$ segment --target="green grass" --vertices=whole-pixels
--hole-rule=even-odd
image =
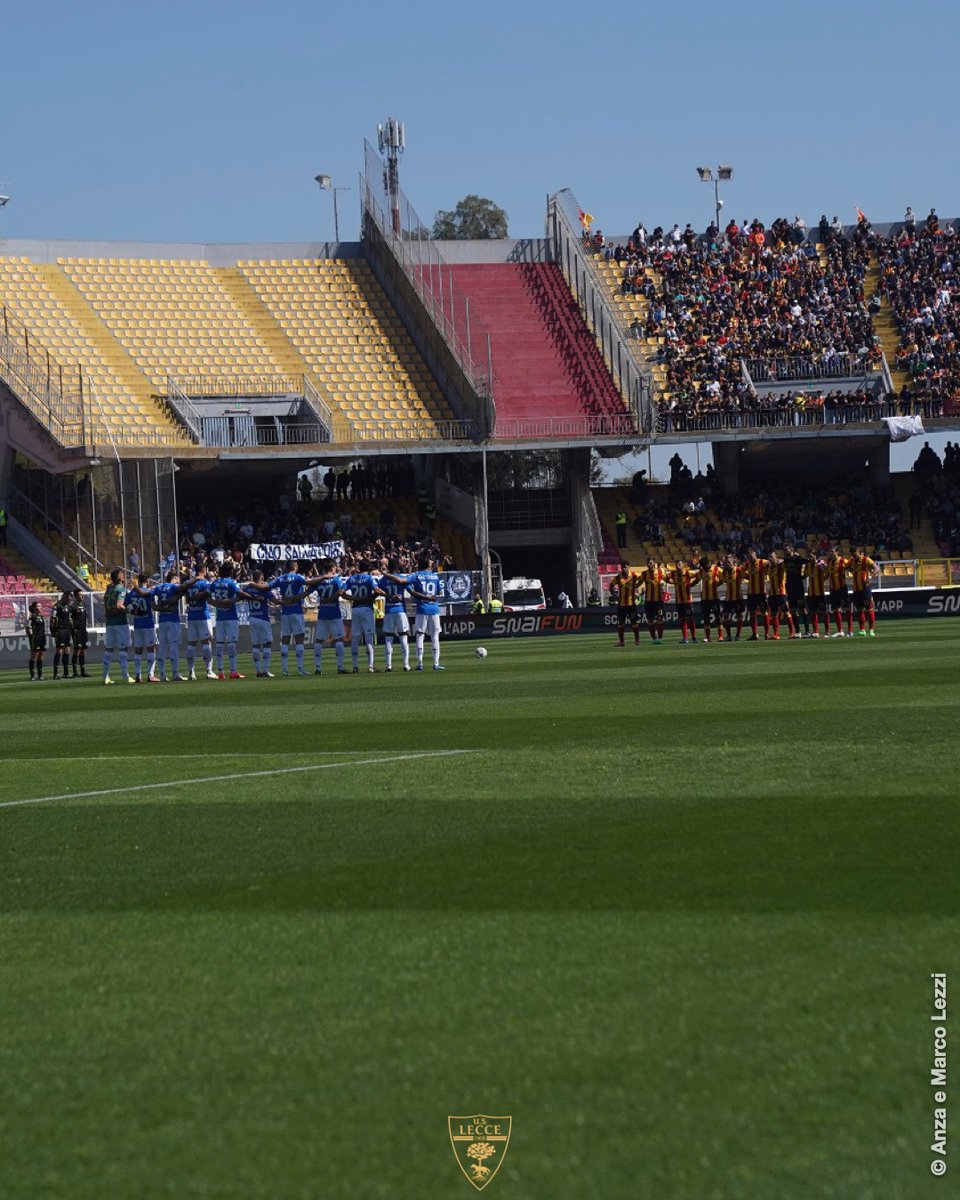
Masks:
[[[931,1175],[931,971],[950,970],[958,943],[957,808],[960,620],[884,623],[876,640],[615,649],[609,635],[495,643],[481,664],[466,644],[445,647],[446,672],[102,689],[97,681],[31,684],[10,671],[0,676],[4,763],[0,802],[97,791],[105,794],[0,808],[0,1193],[2,1200],[407,1198],[472,1196],[446,1140],[448,1114],[513,1114],[510,1153],[486,1195],[511,1200],[943,1198],[953,1185]],[[111,791],[179,779],[171,788]]]

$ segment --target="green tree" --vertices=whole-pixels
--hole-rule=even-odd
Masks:
[[[441,240],[474,240],[506,238],[508,234],[508,214],[492,201],[486,198],[471,194],[461,199],[453,210],[437,212],[433,228],[433,238]]]

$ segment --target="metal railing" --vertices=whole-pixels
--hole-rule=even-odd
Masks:
[[[9,496],[18,509],[24,524],[34,538],[41,539],[34,530],[33,522],[36,521],[49,540],[49,532],[56,532],[63,540],[63,549],[69,548],[72,552],[76,564],[84,563],[96,573],[105,573],[112,569],[112,564],[105,563],[98,556],[98,547],[90,548],[84,545],[59,522],[52,517],[49,506],[43,506],[14,483],[9,483],[8,488]],[[75,568],[65,558],[61,560],[72,572]]]
[[[202,429],[202,421],[199,412],[174,378],[168,376],[167,385],[167,401],[170,409],[176,417],[185,427],[193,437],[197,443],[201,443],[203,438]]]
[[[430,320],[450,350],[457,364],[480,401],[492,405],[497,390],[489,345],[489,333],[476,317],[471,317],[468,297],[460,295],[448,263],[402,190],[390,195],[383,183],[386,173],[385,165],[371,145],[365,143],[365,171],[361,181],[364,210],[392,254],[423,305]],[[492,419],[492,410],[486,415]]]
[[[548,200],[547,223],[556,258],[585,320],[596,338],[609,371],[635,419],[634,434],[650,438],[656,433],[653,376],[648,366],[637,357],[631,345],[631,336],[612,304],[608,286],[601,278],[583,245],[583,233],[579,218],[580,209],[571,189],[562,189]]]
[[[607,438],[635,441],[638,435],[634,417],[632,413],[612,414],[584,414],[574,417],[517,418],[498,419],[494,435],[495,441],[507,441],[537,439],[580,439]]]
[[[853,353],[843,352],[824,358],[814,357],[807,355],[771,356],[753,356],[745,358],[742,362],[753,383],[780,382],[827,379],[869,379],[870,375],[882,376],[882,368],[879,363],[875,366],[864,357]]]
[[[901,401],[887,400],[834,407],[812,402],[800,406],[794,402],[767,408],[762,407],[738,412],[703,409],[697,412],[684,412],[681,407],[671,410],[670,405],[661,405],[657,417],[658,432],[662,434],[694,432],[833,427],[877,422],[887,417],[906,415],[936,416],[921,405],[906,405]]]
[[[81,368],[63,368],[29,333],[25,325],[4,305],[0,310],[0,377],[33,415],[63,447],[73,448],[86,446],[84,393],[85,385]],[[75,372],[76,390],[70,388],[70,380]]]

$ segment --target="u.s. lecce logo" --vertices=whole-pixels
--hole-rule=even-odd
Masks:
[[[477,1190],[482,1190],[492,1181],[500,1167],[506,1154],[511,1134],[512,1116],[490,1116],[479,1114],[470,1116],[448,1116],[448,1125],[451,1143],[458,1164],[466,1177]]]

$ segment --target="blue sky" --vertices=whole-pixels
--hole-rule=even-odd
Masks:
[[[408,149],[402,164],[404,188],[425,220],[471,191],[487,195],[506,208],[516,237],[542,233],[545,193],[569,185],[606,231],[628,231],[640,216],[649,224],[691,220],[702,228],[712,213],[712,191],[697,180],[695,166],[729,161],[736,174],[726,193],[728,216],[851,216],[857,203],[875,220],[899,218],[905,205],[960,215],[960,165],[953,151],[955,57],[960,31],[960,5],[920,0],[908,13],[893,3],[717,4],[609,3],[595,10],[581,4],[488,0],[484,5],[370,0],[357,8],[291,1],[170,0],[148,6],[136,0],[35,0],[4,8],[4,103],[0,112],[0,179],[13,201],[0,215],[2,236],[195,241],[280,241],[333,237],[332,205],[312,181],[320,169],[354,190],[341,196],[341,232],[356,237],[362,142],[388,114],[406,122]]]

